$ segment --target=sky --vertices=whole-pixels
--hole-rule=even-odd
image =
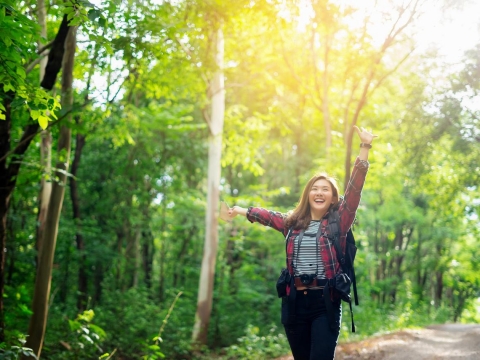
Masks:
[[[461,61],[464,52],[480,42],[480,0],[422,0],[423,4],[420,9],[422,14],[416,24],[417,31],[415,38],[419,51],[423,52],[432,48],[437,48],[445,62],[454,63]],[[391,23],[384,25],[380,24],[383,16],[378,13],[382,12],[390,14],[394,11],[393,6],[398,6],[415,1],[409,0],[331,0],[338,5],[350,5],[363,11],[359,13],[377,14],[378,21],[375,22],[373,38],[377,33],[379,42],[383,42],[384,38],[390,27]],[[305,19],[311,16],[310,0],[299,0],[301,10],[300,17]]]
[[[432,5],[424,15],[421,21],[422,30],[419,34],[418,38],[419,46],[426,49],[432,46],[436,46],[440,50],[440,54],[444,56],[446,61],[450,63],[459,62],[465,51],[472,48],[480,42],[480,0],[466,0],[463,5],[456,9],[455,7],[446,11],[442,10],[439,6],[435,7],[434,4],[442,2],[438,0],[431,0]],[[462,1],[451,1],[454,3],[462,3]]]

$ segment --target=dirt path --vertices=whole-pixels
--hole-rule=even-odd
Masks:
[[[387,335],[372,338],[359,342],[340,345],[337,349],[337,353],[336,360],[434,360],[446,359],[480,360],[480,325],[472,324],[467,325],[459,324],[447,324],[443,325],[437,325],[418,330],[407,330]],[[292,356],[287,356],[276,360],[293,360]]]

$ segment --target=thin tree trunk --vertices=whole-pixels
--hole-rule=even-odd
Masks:
[[[15,269],[16,258],[15,257],[15,246],[8,246],[10,244],[7,244],[7,251],[9,263],[6,281],[4,285],[8,285],[12,284],[13,276]],[[14,234],[13,223],[11,217],[7,218],[7,239],[12,239]],[[12,209],[13,213],[16,213],[16,211],[14,203],[12,205]]]
[[[142,238],[142,261],[144,273],[144,281],[147,289],[151,289],[152,285],[152,271],[153,267],[154,245],[154,238],[150,229],[144,229],[141,234]]]
[[[439,270],[440,271],[436,271],[436,276],[435,293],[435,297],[434,301],[435,305],[436,308],[440,307],[442,299],[443,289],[443,272]]]
[[[211,101],[212,107],[212,112],[210,125],[207,194],[206,230],[202,264],[199,285],[197,308],[193,333],[193,341],[202,344],[207,344],[207,336],[212,307],[214,281],[216,260],[218,244],[218,217],[219,191],[221,168],[220,162],[221,158],[222,137],[225,106],[225,97],[223,68],[224,46],[223,30],[218,28],[215,40],[216,45],[215,60],[218,67],[216,72],[212,81],[212,97]]]
[[[122,254],[123,245],[125,234],[125,232],[119,229],[117,231],[117,242],[116,247],[118,259],[116,266],[116,287],[119,289],[123,288],[122,287],[122,266],[121,259],[125,258],[123,252]]]
[[[441,266],[435,270],[435,279],[434,290],[435,288],[434,297],[434,304],[437,309],[440,305],[442,300],[443,288],[443,270]],[[442,246],[438,243],[436,247],[437,255],[437,256],[439,260],[442,256]]]
[[[81,227],[80,200],[79,201],[78,187],[76,179],[83,149],[85,144],[85,136],[81,134],[76,134],[76,143],[74,157],[72,164],[70,183],[70,195],[72,203],[73,218],[76,228],[75,241],[76,239],[76,246],[79,254],[78,283],[77,310],[81,312],[86,309],[87,301],[87,291],[88,283],[86,267],[86,259],[84,238],[83,237]]]
[[[4,292],[5,270],[5,264],[7,239],[7,214],[13,189],[13,187],[9,188],[7,186],[10,182],[7,166],[7,162],[6,159],[0,161],[0,212],[1,216],[0,221],[0,301],[0,342],[5,342],[4,331],[5,326],[4,313],[3,298]],[[1,121],[0,122],[0,133],[8,135],[0,137],[0,154],[7,154],[10,148],[10,130],[11,126],[10,111],[10,104],[6,104],[7,100],[3,102],[6,109],[5,113],[6,119]]]
[[[135,288],[138,286],[138,282],[140,265],[140,260],[139,251],[141,235],[141,230],[139,226],[135,231],[135,233],[133,237],[133,263],[134,265],[132,277],[132,287]]]
[[[173,276],[173,288],[183,284],[179,283],[182,278],[181,274],[185,263],[185,259],[191,241],[193,237],[197,230],[197,228],[194,224],[189,230],[183,237],[179,253],[176,258],[177,259],[175,268]]]
[[[103,273],[103,267],[104,265],[102,261],[98,261],[95,266],[94,281],[94,290],[95,288],[92,304],[92,308],[96,304],[100,302],[102,294],[102,283],[104,278]]]
[[[62,281],[60,282],[58,294],[59,300],[64,311],[66,309],[68,294],[70,286],[70,264],[72,252],[70,244],[66,248],[66,253],[63,258],[61,263],[60,270]],[[50,302],[51,304],[51,299]]]
[[[86,308],[88,296],[88,280],[86,268],[87,257],[85,251],[85,242],[82,234],[81,223],[80,203],[78,191],[77,179],[77,175],[81,160],[82,152],[85,146],[86,140],[86,136],[80,133],[76,133],[75,151],[72,166],[70,181],[70,194],[72,202],[73,218],[76,228],[76,234],[75,236],[77,249],[79,254],[77,309],[80,313]],[[99,46],[97,43],[89,71],[84,99],[84,104],[88,103],[88,96],[93,75],[98,55]],[[77,124],[81,123],[78,115],[75,119]]]
[[[43,171],[40,188],[39,201],[39,210],[37,220],[36,249],[37,251],[37,264],[38,266],[38,261],[42,247],[45,228],[45,221],[52,189],[51,174],[51,157],[52,137],[50,131],[44,129],[41,133],[41,142],[40,146],[41,160],[41,164]]]
[[[52,137],[49,130],[43,130],[41,133],[41,141],[40,145],[41,163],[43,173],[41,181],[39,197],[39,208],[37,220],[36,248],[37,252],[37,266],[40,252],[42,248],[42,242],[45,225],[45,220],[51,193],[52,184],[51,179],[51,157]],[[38,21],[41,30],[40,34],[42,38],[47,38],[46,6],[44,0],[38,0],[37,5],[38,9],[37,10]],[[39,68],[40,78],[40,82],[43,80],[48,59],[44,56],[40,61]],[[40,39],[38,43],[39,50],[44,45]]]
[[[58,231],[58,227],[65,190],[67,173],[70,154],[71,131],[68,126],[63,125],[60,130],[58,146],[57,161],[55,175],[58,179],[53,183],[51,197],[47,215],[43,247],[39,260],[39,264],[35,283],[35,287],[33,299],[33,314],[30,320],[28,335],[26,346],[32,349],[35,354],[40,357],[44,338],[48,314],[48,301],[50,292],[52,268],[55,249]],[[76,40],[76,32],[77,28],[74,25],[69,31],[65,43],[65,52],[62,69],[62,108],[64,112],[70,111],[73,103],[73,91],[72,87]],[[23,359],[29,358],[24,356]]]
[[[162,202],[162,221],[161,230],[162,236],[160,248],[160,265],[159,288],[159,301],[163,301],[165,293],[165,271],[166,251],[166,247],[167,241],[164,236],[166,227],[166,208],[167,202],[166,187],[164,187],[164,190]]]

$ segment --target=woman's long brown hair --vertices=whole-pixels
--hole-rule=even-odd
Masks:
[[[297,230],[300,229],[306,229],[311,221],[311,214],[309,200],[309,194],[311,189],[316,181],[323,179],[329,182],[331,186],[333,197],[333,203],[337,204],[339,200],[339,195],[338,186],[336,180],[324,173],[320,173],[312,177],[308,182],[305,187],[301,196],[298,204],[294,210],[288,215],[285,221],[285,228],[287,229],[292,228]]]

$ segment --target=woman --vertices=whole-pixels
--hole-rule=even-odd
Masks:
[[[289,215],[254,207],[244,208],[235,206],[229,210],[229,217],[233,218],[237,215],[245,215],[250,222],[257,222],[265,226],[269,226],[281,232],[286,236],[290,233],[286,249],[287,263],[290,274],[294,276],[295,296],[292,302],[291,289],[287,287],[287,296],[282,298],[282,322],[295,360],[329,360],[334,359],[341,321],[341,302],[334,293],[328,304],[333,314],[327,314],[323,290],[328,279],[333,279],[340,270],[334,247],[327,238],[328,212],[339,209],[339,240],[341,248],[345,249],[346,235],[354,220],[369,164],[368,155],[371,144],[376,135],[354,126],[361,141],[360,152],[357,158],[343,200],[339,196],[338,187],[334,179],[324,174],[313,176],[306,185],[297,207]]]

